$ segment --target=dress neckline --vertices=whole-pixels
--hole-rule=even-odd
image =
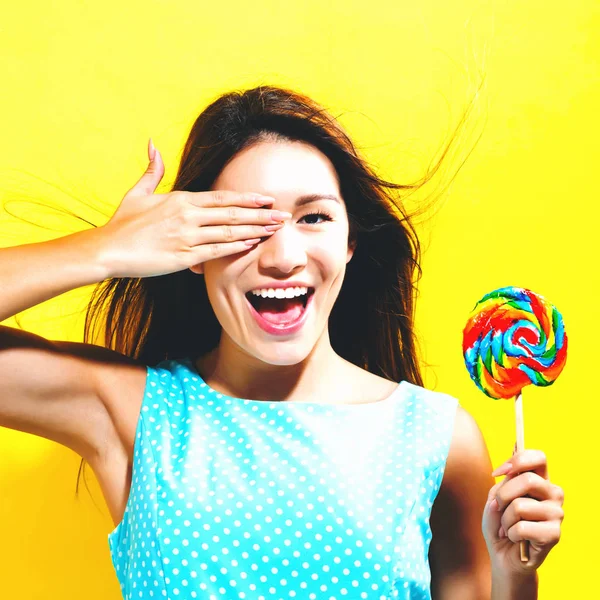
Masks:
[[[345,408],[369,407],[375,405],[386,405],[392,402],[401,392],[407,382],[403,380],[399,382],[390,395],[380,400],[362,403],[333,403],[268,400],[260,400],[241,398],[229,396],[214,389],[205,381],[191,358],[188,357],[177,360],[180,364],[184,364],[193,375],[197,377],[206,388],[210,394],[220,399],[241,403],[248,405],[258,405],[268,406],[269,408],[285,406],[302,406],[324,408]]]

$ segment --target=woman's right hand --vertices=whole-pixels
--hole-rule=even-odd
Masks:
[[[106,224],[96,229],[101,240],[100,258],[111,277],[149,277],[171,273],[193,267],[194,272],[201,273],[204,261],[249,250],[264,237],[269,236],[283,226],[283,221],[292,214],[269,209],[275,199],[259,194],[217,190],[202,192],[175,191],[164,194],[153,194],[165,173],[161,155],[149,141],[148,150],[150,162],[146,171],[135,185],[124,197],[115,213]]]

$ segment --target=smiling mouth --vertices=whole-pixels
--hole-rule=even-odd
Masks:
[[[266,321],[275,326],[284,326],[292,323],[298,320],[303,315],[310,297],[314,292],[315,288],[308,288],[307,293],[293,298],[274,298],[257,296],[250,292],[246,293],[246,298],[258,314]]]

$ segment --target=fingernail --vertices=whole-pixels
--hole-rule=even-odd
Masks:
[[[496,498],[494,498],[490,503],[490,510],[493,511],[499,511],[499,506],[498,502]]]
[[[156,153],[156,149],[153,143],[152,138],[150,138],[149,141],[149,153],[150,161],[153,161],[155,158]]]
[[[262,205],[271,204],[275,202],[275,198],[258,194],[255,196],[255,200],[258,205]]]
[[[276,231],[282,228],[284,224],[284,223],[281,222],[273,225],[268,225],[264,227],[266,231],[272,232]]]
[[[512,463],[505,463],[492,472],[492,476],[495,477],[502,476],[500,475],[505,475],[512,470],[513,466]]]
[[[506,537],[505,531],[504,531],[503,527],[501,527],[499,528],[498,537],[502,539],[502,538]]]
[[[254,238],[256,239],[251,239],[245,240],[245,244],[250,247],[253,246],[259,242],[261,238]]]

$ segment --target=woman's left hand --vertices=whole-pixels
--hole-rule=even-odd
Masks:
[[[505,479],[492,487],[484,510],[482,526],[494,570],[508,575],[512,574],[519,575],[535,571],[542,563],[550,551],[559,542],[564,514],[563,509],[564,493],[562,488],[550,482],[548,475],[547,462],[544,453],[538,450],[525,450],[517,453],[492,473],[495,477],[506,475]],[[520,540],[527,540],[529,544],[529,562],[521,562],[519,544]]]

